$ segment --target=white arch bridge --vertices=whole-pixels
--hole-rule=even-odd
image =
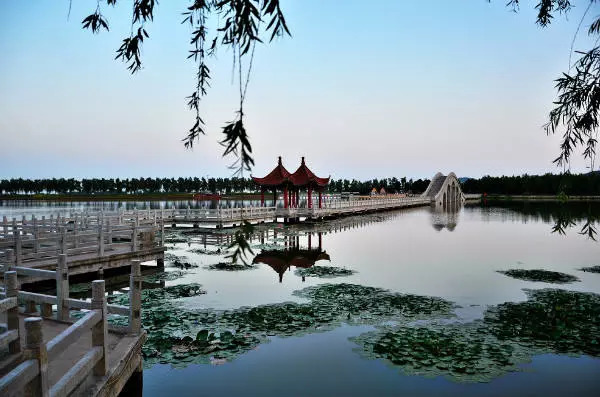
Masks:
[[[447,207],[451,205],[464,203],[468,199],[479,199],[481,195],[465,195],[462,191],[459,181],[455,174],[452,172],[447,175],[443,175],[439,171],[432,179],[427,189],[422,195],[422,197],[427,198],[433,203],[437,205]]]

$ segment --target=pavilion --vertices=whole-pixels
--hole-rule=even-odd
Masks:
[[[259,185],[261,189],[261,206],[265,205],[264,195],[265,191],[272,190],[274,195],[274,201],[276,202],[278,189],[283,191],[284,208],[298,208],[300,204],[300,192],[305,189],[307,192],[307,208],[312,208],[312,194],[313,190],[317,191],[319,196],[318,204],[318,208],[322,208],[322,193],[329,183],[330,177],[324,178],[318,177],[306,166],[304,157],[302,157],[301,165],[294,173],[290,173],[282,164],[281,155],[278,159],[278,164],[269,174],[262,178],[252,177],[255,183]]]

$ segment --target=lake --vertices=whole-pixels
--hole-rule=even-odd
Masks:
[[[144,291],[143,321],[150,337],[145,347],[144,396],[213,394],[255,396],[316,395],[504,396],[509,395],[550,396],[600,396],[600,274],[579,269],[600,265],[600,243],[578,233],[587,219],[598,219],[600,204],[512,203],[497,205],[471,205],[449,212],[426,207],[344,218],[325,222],[288,225],[277,223],[256,226],[250,243],[254,253],[248,257],[249,266],[228,270],[225,248],[234,231],[205,231],[188,228],[167,230],[165,273],[145,276],[150,289]],[[19,217],[22,212],[42,214],[58,209],[39,202],[26,208],[18,203],[2,202],[0,213]],[[87,208],[100,204],[59,204],[59,210]],[[498,271],[535,270],[564,273],[541,273],[505,274]],[[125,303],[119,291],[111,296],[116,303]],[[563,234],[553,230],[557,224],[565,226]],[[84,284],[73,288],[85,292]],[[116,208],[114,202],[101,207]]]

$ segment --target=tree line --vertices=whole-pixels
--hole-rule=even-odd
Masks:
[[[67,194],[72,195],[95,194],[141,194],[206,192],[223,194],[238,193],[253,193],[259,191],[259,186],[250,178],[233,177],[229,178],[216,178],[181,177],[177,178],[140,178],[122,179],[104,178],[76,179],[72,178],[30,179],[17,178],[0,180],[0,194],[9,195],[50,194]],[[394,177],[363,181],[343,179],[331,180],[327,190],[332,193],[351,192],[363,194],[369,194],[374,187],[378,192],[382,187],[389,193],[411,192],[419,193],[425,190],[430,180],[399,178]]]
[[[600,172],[597,171],[584,174],[573,174],[569,173],[555,174],[548,173],[543,175],[502,176],[498,177],[486,176],[478,179],[471,179],[465,180],[462,184],[462,188],[465,193],[480,193],[510,195],[558,195],[562,194],[571,195],[600,195]]]

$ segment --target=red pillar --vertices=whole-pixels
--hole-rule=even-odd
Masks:
[[[312,188],[310,185],[308,188],[308,198],[307,196],[308,204],[308,208],[312,208]]]
[[[300,190],[298,189],[296,193],[296,207],[299,207],[299,202]]]
[[[264,207],[265,205],[264,189],[261,188],[261,207]]]
[[[319,209],[323,208],[322,207],[322,193],[323,192],[319,191]]]
[[[286,185],[284,188],[284,195],[283,193],[284,199],[284,208],[287,209],[288,207],[288,189]]]

